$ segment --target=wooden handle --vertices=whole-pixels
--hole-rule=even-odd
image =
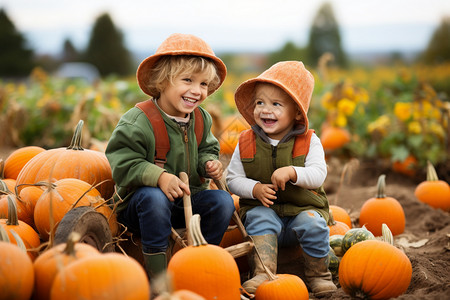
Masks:
[[[184,213],[185,217],[186,229],[186,233],[188,245],[193,245],[192,237],[190,236],[189,231],[189,225],[192,215],[192,208],[190,195],[185,194],[184,192],[183,199]],[[183,182],[189,186],[189,180],[188,175],[184,172],[180,172],[179,176],[181,181]]]

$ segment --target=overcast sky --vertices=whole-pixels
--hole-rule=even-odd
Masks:
[[[206,40],[215,52],[228,51],[272,51],[281,48],[288,40],[305,47],[312,21],[319,8],[326,1],[304,0],[129,0],[80,0],[76,1],[60,0],[0,0],[0,8],[4,8],[7,14],[20,32],[24,33],[33,48],[39,53],[60,53],[65,38],[69,38],[77,48],[82,49],[86,46],[92,26],[98,16],[105,12],[109,13],[114,23],[124,34],[127,47],[134,52],[151,54],[168,35],[175,32],[194,34]],[[340,28],[344,50],[350,52],[423,50],[444,16],[450,17],[450,0],[329,0]]]

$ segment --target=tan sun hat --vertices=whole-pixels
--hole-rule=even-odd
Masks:
[[[142,61],[137,70],[137,80],[139,85],[143,92],[153,97],[155,97],[149,89],[148,84],[151,74],[153,66],[160,57],[168,55],[192,55],[205,57],[211,59],[216,66],[220,80],[219,84],[215,90],[211,91],[208,95],[212,93],[219,88],[225,79],[227,72],[226,67],[222,60],[217,57],[209,45],[203,40],[191,34],[184,34],[176,33],[170,35],[158,48],[155,53]]]
[[[261,74],[258,77],[250,79],[242,83],[237,89],[235,93],[235,99],[236,105],[239,111],[245,119],[250,125],[254,125],[255,121],[253,116],[253,112],[255,105],[253,102],[254,91],[256,83],[271,83],[283,89],[295,102],[298,105],[303,117],[305,124],[307,130],[308,128],[308,121],[307,114],[314,87],[314,78],[310,72],[305,68],[303,63],[299,61],[285,61],[277,63]]]

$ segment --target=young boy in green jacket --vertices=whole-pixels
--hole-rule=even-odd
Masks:
[[[229,224],[234,208],[233,200],[228,192],[220,190],[208,190],[208,178],[219,180],[223,175],[223,166],[218,159],[219,151],[219,143],[211,132],[212,119],[208,112],[199,106],[208,96],[218,89],[223,82],[227,72],[224,64],[204,41],[196,36],[185,34],[172,34],[160,46],[154,54],[142,61],[137,71],[137,78],[140,88],[152,98],[138,104],[123,115],[114,130],[108,144],[106,151],[121,202],[118,206],[118,221],[126,226],[128,230],[140,236],[146,269],[150,278],[166,269],[167,261],[166,254],[172,227],[176,228],[185,227],[184,213],[182,197],[185,193],[191,196],[193,214],[201,214],[201,230],[208,243],[218,245]],[[189,180],[189,185],[184,184],[179,177],[180,172],[187,172]]]

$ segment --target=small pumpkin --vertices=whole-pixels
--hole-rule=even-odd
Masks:
[[[339,282],[344,292],[353,297],[368,299],[385,299],[396,298],[406,291],[410,283],[412,275],[412,268],[411,263],[407,256],[400,250],[394,246],[385,242],[377,240],[367,240],[356,244],[349,249],[344,255],[340,263],[339,270]]]
[[[330,126],[326,126],[322,131],[320,138],[324,151],[333,151],[337,149],[341,148],[351,140],[350,133],[345,129],[340,127]]]
[[[0,224],[8,233],[11,242],[17,244],[17,241],[14,237],[11,231],[16,232],[23,242],[28,252],[30,259],[33,260],[37,257],[38,253],[38,248],[41,243],[38,233],[28,224],[18,219],[17,211],[16,198],[12,195],[7,195],[8,205],[8,217],[5,219],[0,219]]]
[[[416,158],[412,155],[408,155],[403,161],[394,161],[392,165],[392,170],[398,173],[406,175],[411,177],[415,175],[416,175],[417,171],[418,162]]]
[[[220,133],[217,137],[219,141],[220,145],[220,153],[225,154],[231,155],[233,153],[236,146],[238,142],[240,133],[245,130],[250,128],[250,127],[243,117],[239,115],[231,115],[226,118],[217,130]]]
[[[332,211],[330,211],[328,224],[329,230],[329,234],[330,236],[335,235],[343,235],[351,228],[346,224],[344,223],[339,221],[335,221],[334,216]]]
[[[331,205],[330,204],[329,209],[333,214],[333,217],[335,221],[339,221],[344,223],[350,228],[348,229],[352,228],[352,223],[351,218],[348,212],[343,208],[339,206],[335,205]]]
[[[429,205],[434,208],[438,209],[442,209],[444,211],[450,211],[450,185],[446,182],[442,180],[439,180],[438,176],[434,167],[429,160],[427,163],[427,177],[426,181],[421,182],[416,188],[414,193],[416,198],[420,201]]]
[[[9,235],[4,228],[0,225],[0,279],[1,277],[0,283],[1,299],[16,300],[26,300],[30,299],[33,291],[34,283],[34,274],[32,261],[26,253],[25,247],[18,236],[15,239],[20,246],[10,243]]]
[[[328,268],[331,273],[333,277],[336,277],[338,275],[340,260],[339,258],[331,248],[328,254]]]
[[[375,239],[375,236],[368,230],[363,226],[364,227],[358,228],[353,228],[347,231],[344,236],[342,240],[342,250],[345,256],[346,251],[352,247],[354,245],[362,241]]]
[[[330,246],[334,253],[338,256],[343,256],[344,252],[342,249],[342,247],[343,239],[344,235],[333,235],[329,237],[329,242]]]
[[[97,255],[89,255],[83,258],[76,260],[60,270],[57,274],[52,285],[50,295],[50,300],[58,300],[63,299],[67,300],[84,299],[109,300],[114,299],[127,299],[146,300],[150,299],[150,285],[144,268],[134,259],[118,253],[109,253]]]
[[[78,233],[72,232],[69,236],[68,242],[56,246],[46,250],[35,260],[33,264],[35,275],[35,286],[33,296],[33,300],[46,300],[50,298],[50,293],[53,281],[60,269],[65,267],[77,260],[90,255],[100,255],[99,251],[91,245],[82,243],[78,243],[80,236]]]
[[[167,270],[172,279],[173,289],[176,290],[185,289],[190,290],[208,299],[216,299],[221,300],[236,299],[240,299],[240,276],[238,267],[232,255],[227,251],[221,247],[214,245],[207,244],[200,230],[200,215],[196,214],[191,217],[188,228],[194,244],[184,248],[175,253],[169,262]]]
[[[309,300],[309,295],[308,290],[305,284],[301,278],[295,275],[289,274],[277,274],[275,278],[271,280],[267,280],[260,284],[256,290],[255,295],[255,299],[262,300]]]
[[[388,225],[394,236],[404,232],[405,224],[405,214],[402,205],[395,198],[386,196],[385,191],[385,175],[383,174],[379,176],[377,186],[377,192],[376,196],[365,201],[360,210],[359,222],[360,226],[364,226],[376,236],[382,236],[382,224],[384,223]]]
[[[67,148],[64,147],[47,150],[36,155],[23,167],[18,176],[16,183],[17,185],[26,184],[33,184],[42,181],[49,181],[50,177],[55,180],[66,178],[77,178],[93,185],[101,184],[97,188],[105,199],[110,199],[114,192],[114,184],[110,165],[104,153],[94,150],[84,149],[81,145],[81,135],[83,122],[81,119],[76,128],[70,144]]]
[[[36,146],[26,146],[18,149],[14,151],[9,155],[5,161],[4,170],[4,177],[16,180],[18,175],[27,162],[35,156],[40,153],[46,151],[44,148]]]

